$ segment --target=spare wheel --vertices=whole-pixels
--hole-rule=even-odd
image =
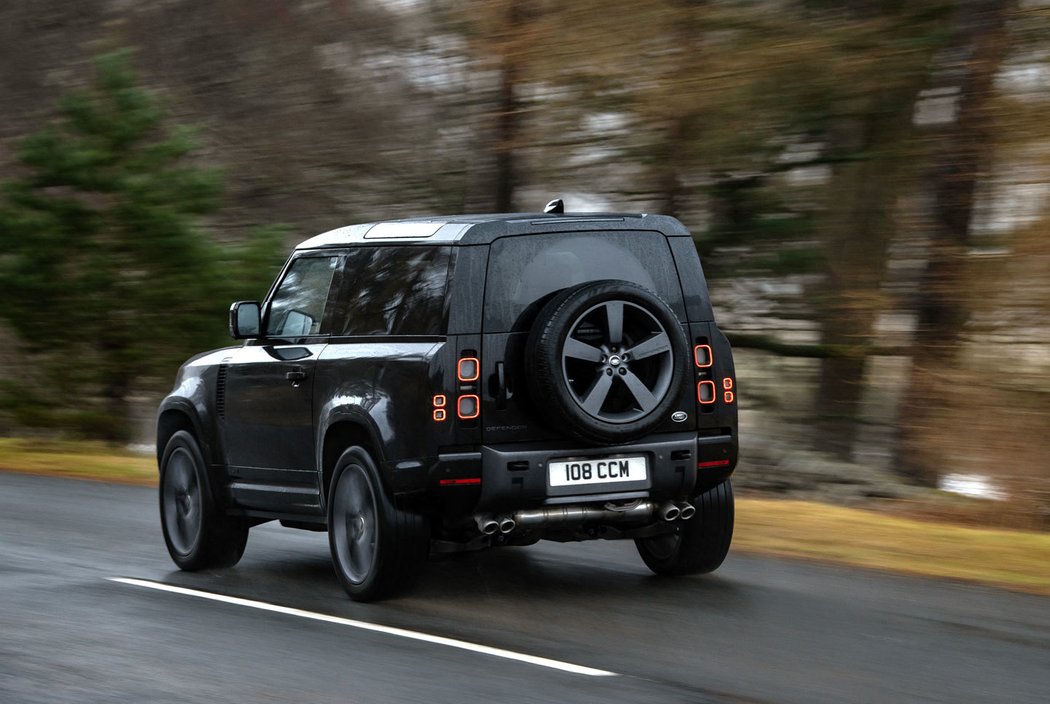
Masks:
[[[568,288],[551,299],[540,311],[526,347],[526,376],[535,406],[555,428],[585,440],[610,444],[630,441],[642,437],[663,423],[678,403],[687,373],[688,344],[677,317],[661,299],[641,286],[625,281],[603,280]]]

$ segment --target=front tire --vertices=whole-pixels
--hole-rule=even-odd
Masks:
[[[216,503],[211,491],[202,454],[194,436],[186,431],[178,431],[168,441],[161,459],[159,501],[161,524],[166,546],[172,559],[181,570],[190,571],[234,566],[240,559],[245,549],[249,527],[243,519],[227,516]]]
[[[344,589],[353,600],[364,602],[390,597],[412,585],[421,573],[429,553],[429,536],[424,518],[420,515],[399,509],[389,500],[382,488],[376,466],[366,451],[359,447],[352,447],[344,452],[337,462],[328,501],[329,544],[336,573]]]
[[[693,518],[678,523],[676,532],[647,538],[636,539],[636,546],[643,561],[657,575],[674,576],[712,572],[722,564],[728,552],[732,539],[734,520],[734,499],[730,480],[721,484],[695,497],[693,502],[697,512]]]

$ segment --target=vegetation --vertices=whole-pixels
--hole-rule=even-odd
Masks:
[[[164,114],[157,101],[137,85],[125,52],[100,57],[92,91],[71,93],[60,104],[61,121],[23,139],[18,155],[27,175],[6,183],[0,219],[0,296],[5,302],[0,313],[24,341],[49,389],[27,400],[24,391],[8,381],[6,406],[23,412],[36,411],[38,421],[58,421],[47,407],[66,414],[64,421],[92,434],[119,440],[128,437],[128,397],[142,381],[169,374],[191,348],[207,348],[220,340],[223,312],[235,290],[260,291],[267,267],[247,269],[240,262],[258,265],[258,254],[221,248],[198,229],[195,218],[216,209],[219,191],[217,173],[190,165],[186,159],[192,147],[189,131],[163,129]]]
[[[192,0],[118,8],[111,3],[42,1],[0,9],[0,26],[26,28],[8,38],[9,61],[0,62],[0,162],[6,182],[0,209],[0,343],[0,432],[42,426],[115,439],[133,434],[127,403],[156,400],[182,358],[222,340],[224,310],[231,300],[261,295],[280,247],[249,235],[259,223],[292,222],[294,240],[351,222],[419,214],[540,208],[550,197],[565,196],[569,209],[660,211],[676,215],[697,235],[717,312],[737,347],[755,351],[739,365],[745,479],[762,457],[812,451],[864,474],[873,464],[930,485],[951,470],[987,474],[1038,522],[1050,515],[1050,327],[1050,240],[1045,196],[1050,186],[1047,3],[1010,0],[640,0],[631,3],[537,0],[263,3],[246,0]],[[104,56],[93,73],[92,56],[101,45],[133,47],[135,52]],[[770,373],[791,361],[791,378]],[[197,124],[193,138],[176,124]]]

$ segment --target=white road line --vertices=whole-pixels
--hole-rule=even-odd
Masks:
[[[247,599],[206,592],[136,578],[110,577],[108,581],[190,596],[329,623],[460,649],[581,675],[602,677],[617,676],[617,673],[482,645],[460,640],[334,616]]]

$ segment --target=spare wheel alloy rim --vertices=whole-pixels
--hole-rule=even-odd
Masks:
[[[561,368],[565,385],[574,401],[588,416],[604,422],[620,424],[634,422],[651,414],[664,399],[670,387],[674,369],[674,358],[670,336],[662,323],[646,308],[628,301],[612,300],[592,306],[574,320],[562,347]]]

